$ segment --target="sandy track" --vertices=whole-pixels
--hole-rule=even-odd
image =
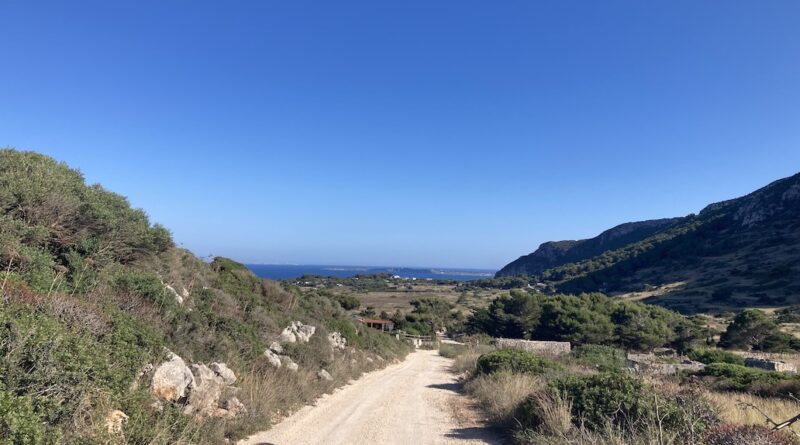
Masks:
[[[303,408],[268,431],[260,433],[240,442],[239,445],[362,445],[371,444],[434,445],[501,444],[500,440],[479,425],[464,419],[456,420],[454,406],[464,407],[467,401],[455,391],[459,387],[448,369],[451,361],[438,355],[437,351],[419,351],[412,354],[403,362],[366,375],[352,384],[318,400],[316,405]]]

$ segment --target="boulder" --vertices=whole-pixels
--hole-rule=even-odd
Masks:
[[[303,325],[298,322],[299,326],[297,335],[298,341],[308,343],[310,339],[314,334],[316,330],[316,326],[307,325]]]
[[[177,401],[183,399],[187,396],[187,390],[194,380],[194,376],[191,371],[182,358],[171,352],[169,360],[160,364],[155,370],[153,374],[151,386],[151,392],[160,399],[168,401]]]
[[[281,332],[280,341],[284,343],[293,343],[298,342],[307,343],[314,334],[316,330],[316,327],[309,325],[305,325],[298,321],[294,321]]]
[[[295,332],[290,328],[292,327],[287,327],[281,332],[280,337],[280,341],[283,343],[294,343],[298,340],[297,339]]]
[[[185,414],[194,414],[202,417],[207,416],[213,416],[219,405],[220,399],[223,389],[227,386],[223,378],[218,375],[207,366],[203,364],[194,364],[190,367],[195,378],[190,387],[188,403],[184,410]]]
[[[269,363],[273,366],[277,368],[281,368],[281,361],[280,356],[276,354],[276,353],[269,349],[268,349],[264,351],[264,355],[267,359]]]
[[[269,350],[270,350],[278,354],[283,354],[284,350],[280,343],[276,341],[273,341],[269,346]]]
[[[317,377],[322,380],[331,381],[333,380],[333,377],[326,370],[322,369],[317,373]]]
[[[233,397],[223,402],[223,407],[227,412],[229,417],[235,417],[241,414],[246,414],[247,410],[244,404],[237,399],[239,398]]]
[[[333,331],[328,336],[328,341],[332,348],[334,349],[345,350],[347,342],[345,338],[338,332]]]
[[[210,364],[210,369],[215,372],[218,376],[222,378],[226,385],[231,385],[236,382],[237,379],[235,373],[224,363],[215,363]]]
[[[291,357],[283,355],[279,356],[279,357],[282,364],[287,369],[291,371],[295,371],[296,372],[299,368],[298,364],[293,361]]]

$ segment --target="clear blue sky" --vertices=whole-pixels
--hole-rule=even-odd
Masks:
[[[123,195],[173,231],[176,240],[200,255],[226,255],[246,262],[499,267],[547,240],[588,237],[621,222],[694,213],[710,202],[735,197],[800,170],[800,6],[797,1],[437,1],[252,1],[204,2],[196,1],[72,2],[5,1],[0,4],[3,32],[0,44],[0,145],[45,152],[82,170],[87,178]]]

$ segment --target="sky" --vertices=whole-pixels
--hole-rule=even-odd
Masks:
[[[0,1],[0,62],[0,146],[43,152],[81,170],[89,181],[121,194],[171,230],[176,242],[201,256],[222,255],[249,263],[378,265],[498,268],[549,240],[586,238],[622,222],[685,215],[716,201],[740,196],[800,169],[800,1],[429,1],[197,1]]]

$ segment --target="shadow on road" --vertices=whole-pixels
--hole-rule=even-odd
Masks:
[[[461,383],[443,383],[441,384],[435,384],[427,385],[428,388],[432,388],[437,389],[449,391],[456,393],[461,393],[463,386]]]
[[[474,427],[469,427],[465,428],[461,428],[452,430],[446,434],[446,437],[460,440],[471,441],[480,441],[485,444],[492,445],[504,445],[504,442],[491,436],[488,432],[486,428]]]

